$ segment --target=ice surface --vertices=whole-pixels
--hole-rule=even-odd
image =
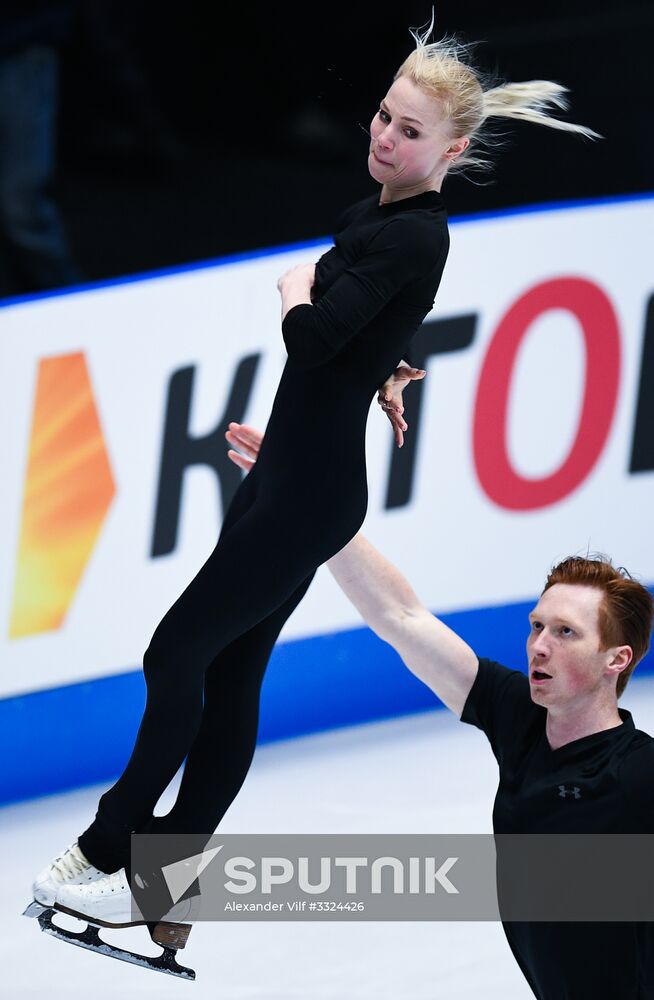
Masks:
[[[34,875],[85,829],[95,813],[97,800],[109,783],[0,808],[0,844],[3,860],[3,892],[0,900],[3,995],[8,997],[113,1000],[119,992],[127,996],[208,1000],[433,1000],[528,1000],[532,996],[511,956],[499,923],[385,922],[197,922],[178,961],[197,970],[195,983],[181,981],[72,947],[40,932],[37,921],[22,917]],[[219,828],[226,833],[483,833],[491,831],[491,812],[498,770],[484,735],[440,710],[259,747],[247,781]],[[633,679],[620,705],[631,710],[637,727],[654,734],[654,678]],[[123,948],[158,954],[144,927],[104,934]],[[157,814],[168,812],[176,793],[179,774],[159,802]],[[69,917],[69,927],[82,927]]]

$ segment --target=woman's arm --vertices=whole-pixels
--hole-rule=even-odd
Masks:
[[[298,366],[309,369],[326,363],[337,354],[358,332],[366,326],[403,287],[428,273],[445,254],[447,233],[416,226],[401,216],[389,221],[371,238],[364,254],[347,267],[315,303],[298,303],[285,314],[281,328],[289,357]]]
[[[279,278],[277,286],[282,298],[282,311],[281,318],[283,323],[288,311],[297,305],[305,304],[311,306],[311,291],[315,281],[315,264],[301,264],[292,268]]]

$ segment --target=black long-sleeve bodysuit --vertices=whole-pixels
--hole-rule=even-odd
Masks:
[[[129,865],[130,832],[212,833],[241,786],[251,762],[256,742],[260,687],[268,660],[281,628],[304,595],[317,568],[347,544],[363,523],[367,507],[365,435],[368,412],[378,389],[408,351],[410,341],[434,303],[449,247],[446,209],[440,193],[429,191],[380,207],[378,194],[349,206],[338,222],[333,247],[317,261],[311,304],[296,305],[287,312],[281,327],[288,354],[257,462],[239,486],[226,513],[217,544],[205,564],[158,624],[142,660],[148,697],[133,752],[121,777],[100,799],[95,820],[79,838],[79,846],[92,864],[107,873]],[[177,800],[167,816],[153,818],[153,808],[187,756]]]

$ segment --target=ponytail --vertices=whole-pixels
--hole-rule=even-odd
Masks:
[[[553,106],[567,111],[570,102],[563,96],[569,90],[560,84],[545,80],[534,80],[521,83],[508,83],[483,91],[483,114],[484,120],[490,117],[504,117],[513,118],[584,135],[588,138],[601,138],[601,136],[588,127],[560,120],[547,114],[547,110]]]
[[[464,42],[452,36],[445,36],[437,42],[427,42],[433,28],[434,18],[433,9],[431,23],[424,33],[410,29],[417,47],[404,61],[394,75],[394,80],[404,75],[439,102],[453,139],[468,137],[471,145],[449,163],[448,173],[459,172],[470,169],[489,170],[494,165],[482,152],[490,147],[501,145],[501,138],[485,125],[489,119],[510,118],[530,122],[596,139],[602,136],[586,126],[564,121],[548,113],[553,108],[568,109],[567,88],[559,83],[543,80],[514,83],[508,82],[497,85],[474,64],[470,51],[474,43]]]

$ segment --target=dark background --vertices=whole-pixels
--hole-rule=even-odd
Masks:
[[[385,8],[377,4],[227,5],[196,0],[167,5],[141,0],[50,4],[27,1],[3,4],[0,26],[7,39],[26,12],[49,13],[51,33],[61,57],[61,88],[57,119],[57,167],[52,190],[70,240],[71,252],[85,279],[94,280],[329,235],[339,212],[349,203],[379,189],[367,172],[368,125],[398,66],[415,45],[408,30],[430,22],[431,3],[407,3]],[[604,134],[599,142],[529,124],[508,124],[508,145],[499,152],[491,183],[481,185],[453,176],[442,189],[451,216],[515,205],[654,190],[651,117],[654,8],[651,2],[547,4],[458,2],[448,0],[437,5],[436,38],[447,32],[478,41],[477,62],[506,80],[551,79],[570,87],[571,109],[559,114]],[[6,278],[2,296],[30,291],[28,279]]]

